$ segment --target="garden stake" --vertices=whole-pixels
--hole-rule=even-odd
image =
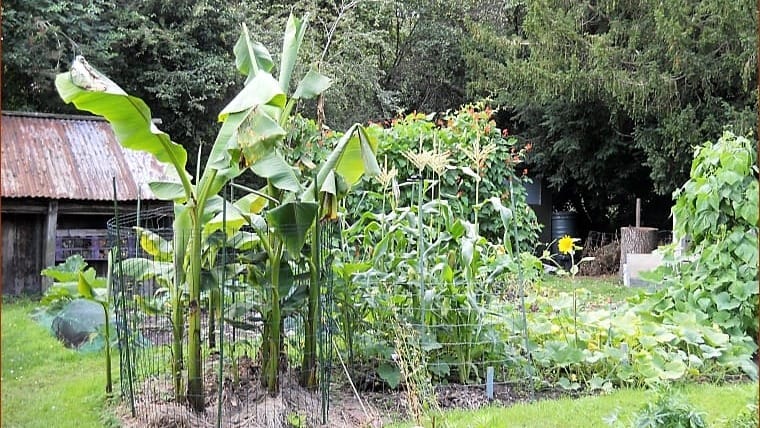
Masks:
[[[351,387],[354,394],[359,402],[359,403],[364,414],[369,421],[370,416],[359,394],[343,360],[340,352],[337,348],[337,346],[333,340],[332,345],[335,349],[335,353],[337,354],[342,367]]]
[[[217,425],[217,428],[222,428],[222,405],[224,381],[223,373],[224,373],[224,288],[226,282],[227,260],[227,235],[226,198],[229,187],[225,186],[223,193],[223,199],[225,202],[222,209],[222,230],[224,234],[222,249],[222,257],[221,264],[222,268],[221,277],[219,285],[220,298],[219,343],[219,358],[218,381]],[[214,316],[213,312],[209,310],[209,316],[212,317]],[[212,330],[210,333],[213,334]]]
[[[611,345],[612,341],[612,323],[614,312],[613,314],[612,301],[612,297],[608,298],[609,318],[609,326],[608,331],[607,346]]]
[[[141,186],[138,186],[137,204],[136,211],[136,226],[139,230],[140,224],[141,202]],[[138,239],[136,240],[135,241],[135,255],[137,256],[139,253],[140,244],[140,240]]]
[[[239,373],[237,361],[238,361],[236,353],[236,337],[237,329],[233,328],[232,331],[231,349],[230,349],[232,357],[233,383],[234,386],[237,386],[239,379]],[[230,179],[229,195],[230,201],[234,201],[234,196],[235,186],[234,179]],[[233,290],[231,302],[234,307],[236,304],[236,294]],[[221,313],[224,314],[223,308]],[[225,316],[222,314],[222,318]]]
[[[422,207],[423,193],[424,179],[422,175],[422,170],[420,170],[420,174],[417,178],[419,183],[418,192],[418,259],[419,281],[419,294],[420,316],[420,324],[425,325],[424,295],[425,293],[424,276],[425,271],[424,266],[424,259],[423,254],[424,250],[423,239],[423,212]]]
[[[122,257],[120,245],[121,241],[119,217],[118,208],[116,179],[114,176],[112,179],[113,194],[114,216],[116,227],[116,241],[115,246],[119,261],[119,278],[122,283],[122,291],[121,295],[122,303],[122,307],[126,309],[125,293],[123,293],[123,285],[124,277],[123,272]],[[127,337],[126,331],[126,321],[122,329],[124,333],[125,340],[123,341],[127,369],[128,383],[127,381],[130,403],[130,409],[132,417],[136,417],[136,413],[134,401],[134,394],[132,381],[134,377],[131,364],[132,360],[130,357],[130,341]]]
[[[517,266],[518,274],[519,290],[521,305],[521,309],[525,347],[528,359],[528,368],[530,369],[530,373],[525,373],[531,377],[534,370],[532,363],[532,358],[529,346],[527,323],[527,319],[525,307],[525,301],[524,278],[521,264],[518,260]],[[520,258],[520,250],[516,222],[513,221],[513,230],[515,241],[515,253]],[[513,215],[514,216],[515,211],[513,185],[512,177],[509,178],[510,196],[510,202]],[[531,378],[530,384],[531,401],[534,399],[534,386]]]

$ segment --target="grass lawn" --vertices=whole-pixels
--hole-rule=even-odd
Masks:
[[[447,412],[436,421],[436,427],[476,428],[507,427],[574,428],[606,427],[605,418],[617,413],[618,426],[630,426],[630,417],[652,398],[651,393],[643,390],[620,390],[603,396],[541,401],[530,404],[519,404],[509,407],[495,407],[482,409],[475,411],[455,411]],[[705,420],[709,427],[728,427],[727,421],[743,411],[748,403],[755,398],[758,390],[757,382],[733,385],[688,385],[680,389],[689,402],[702,412],[706,413]],[[405,423],[405,428],[414,425]],[[429,422],[424,427],[432,426]]]
[[[0,416],[3,427],[33,427],[50,428],[115,426],[114,420],[106,408],[105,385],[105,362],[103,353],[82,354],[66,348],[47,331],[30,318],[29,314],[36,306],[35,302],[21,301],[2,304],[2,412]],[[114,378],[118,375],[118,356],[113,356]]]
[[[107,405],[104,389],[104,354],[83,354],[67,349],[28,316],[35,305],[32,301],[2,304],[2,427],[116,427],[118,423]],[[625,427],[632,414],[651,398],[648,392],[640,390],[620,390],[604,396],[542,401],[530,404],[519,404],[507,408],[495,407],[471,411],[450,411],[436,421],[437,427],[564,427],[605,427],[604,418],[616,414]],[[741,412],[756,395],[758,388],[756,383],[720,386],[708,385],[687,385],[684,389],[687,399],[705,414],[709,426],[723,427],[728,419]],[[115,376],[119,357],[114,356]],[[413,424],[399,425],[407,427]]]
[[[629,297],[637,295],[641,291],[645,291],[645,288],[627,287],[623,285],[618,276],[614,275],[593,277],[578,276],[573,279],[568,276],[545,275],[541,287],[552,289],[558,292],[565,292],[572,293],[574,288],[585,288],[598,298],[612,298],[612,300],[617,302],[622,301]]]

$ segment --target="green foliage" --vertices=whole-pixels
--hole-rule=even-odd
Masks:
[[[335,294],[340,316],[343,345],[354,363],[377,361],[380,378],[395,384],[399,371],[392,359],[395,337],[389,326],[395,320],[401,319],[415,326],[419,333],[421,350],[433,379],[467,384],[483,377],[479,361],[503,361],[504,370],[513,375],[529,373],[538,381],[572,390],[583,389],[607,391],[620,385],[647,385],[670,380],[708,377],[718,380],[731,373],[743,372],[754,378],[758,373],[750,357],[756,346],[746,336],[730,337],[719,327],[688,311],[671,309],[666,316],[656,317],[652,308],[662,304],[659,297],[633,298],[632,303],[600,301],[586,290],[574,286],[571,291],[558,293],[547,287],[529,288],[525,298],[528,346],[524,339],[525,324],[518,318],[521,308],[516,296],[519,271],[531,283],[539,282],[542,269],[541,260],[527,253],[517,256],[477,235],[473,224],[459,218],[445,201],[433,201],[421,206],[422,220],[413,208],[400,207],[385,215],[367,213],[345,233],[345,247],[337,254]],[[419,253],[420,237],[424,237],[423,252]]]
[[[89,266],[81,255],[71,255],[63,262],[57,265],[48,267],[41,271],[41,275],[51,278],[54,282],[46,291],[41,300],[41,311],[51,315],[59,312],[65,304],[75,299],[83,298],[95,301],[108,307],[108,298],[107,279],[103,277],[98,277],[94,268]]]
[[[3,33],[9,39],[18,41],[4,49],[3,109],[71,113],[76,111],[58,103],[52,85],[55,75],[66,70],[75,55],[83,55],[107,75],[118,76],[124,89],[143,98],[152,107],[154,116],[162,119],[167,133],[184,142],[191,154],[190,163],[193,171],[199,142],[212,138],[218,128],[206,120],[210,112],[219,111],[232,96],[241,79],[228,65],[233,59],[231,48],[237,38],[240,21],[254,20],[266,12],[237,3],[214,0],[175,2],[170,6],[160,1],[125,3],[112,0],[52,1],[43,0],[38,2],[12,1],[3,4]]]
[[[610,231],[633,221],[635,197],[643,198],[644,220],[654,227],[666,227],[670,207],[665,197],[687,180],[692,148],[710,138],[717,138],[724,124],[743,136],[754,131],[756,119],[756,18],[754,3],[748,0],[735,1],[729,5],[720,0],[681,0],[665,3],[654,0],[635,1],[561,2],[543,0],[507,3],[499,21],[469,20],[464,52],[468,73],[468,97],[492,96],[496,102],[512,110],[503,120],[513,134],[533,144],[534,152],[528,159],[534,172],[554,188],[556,206],[568,204],[588,216],[592,226]],[[731,41],[725,41],[724,34],[732,34]]]
[[[493,122],[491,109],[480,103],[473,105],[467,105],[456,111],[439,116],[417,113],[394,119],[384,132],[378,134],[379,150],[383,155],[383,166],[387,182],[364,182],[355,197],[349,198],[347,204],[349,218],[356,218],[364,212],[378,212],[393,206],[406,206],[419,203],[414,183],[415,177],[421,176],[428,180],[425,185],[425,198],[446,201],[458,216],[469,219],[478,225],[479,233],[492,241],[502,241],[510,248],[517,248],[513,238],[513,220],[516,224],[520,249],[534,248],[540,228],[534,212],[526,203],[526,191],[522,184],[523,179],[514,171],[523,156],[515,146],[515,140],[507,137]],[[513,183],[515,213],[511,212],[510,179]],[[509,230],[505,230],[504,215],[509,222]],[[400,191],[408,187],[411,191]],[[494,197],[494,203],[487,202]]]
[[[559,194],[558,205],[570,204],[585,214],[601,228],[610,229],[633,220],[633,198],[641,197],[655,227],[667,224],[668,201],[661,197],[675,189],[686,178],[692,147],[715,135],[724,123],[744,135],[754,128],[755,35],[756,19],[751,1],[743,0],[726,5],[721,0],[679,1],[665,6],[653,0],[632,3],[606,0],[590,6],[585,3],[385,0],[335,3],[310,2],[293,5],[296,14],[309,13],[319,25],[304,37],[303,66],[297,65],[293,74],[302,76],[314,65],[335,81],[322,105],[327,126],[342,130],[356,122],[389,118],[399,111],[447,111],[470,99],[491,96],[506,109],[499,124],[534,145],[530,171],[546,180]],[[278,29],[286,23],[291,6],[266,0],[251,8],[245,3],[216,0],[165,2],[155,0],[127,3],[110,0],[11,2],[3,4],[3,34],[12,42],[4,51],[3,109],[73,112],[55,102],[50,83],[74,55],[82,54],[107,75],[117,76],[126,91],[141,96],[164,123],[163,127],[189,150],[190,171],[194,170],[199,143],[214,136],[219,126],[204,120],[210,112],[220,111],[243,79],[228,67],[241,21],[268,46],[280,47]],[[294,108],[313,118],[320,109],[315,101],[302,101]]]
[[[108,278],[97,277],[95,269],[88,266],[81,255],[71,255],[63,263],[43,269],[41,274],[54,280],[54,282],[48,289],[40,302],[42,306],[37,309],[35,316],[38,320],[46,320],[59,314],[65,304],[75,299],[80,298],[96,302],[102,306],[105,320],[105,324],[102,330],[106,363],[106,393],[110,394],[112,390],[111,365],[111,336],[110,325],[111,303],[109,291],[110,272]],[[111,270],[111,254],[109,253],[108,269]]]
[[[760,425],[758,407],[758,402],[757,395],[754,397],[741,412],[741,413],[730,419],[725,425],[726,427],[741,428],[754,428]]]
[[[52,279],[53,283],[46,291],[41,300],[42,305],[48,309],[45,310],[52,314],[60,310],[64,304],[76,298],[80,297],[78,286],[78,282],[79,274],[87,270],[92,272],[93,277],[95,273],[93,268],[89,267],[81,255],[72,255],[66,259],[63,263],[45,268],[41,271],[41,275],[45,276]]]
[[[696,150],[689,181],[674,193],[677,236],[689,238],[687,252],[656,271],[651,278],[662,282],[665,288],[656,295],[660,301],[653,309],[661,316],[680,311],[695,313],[700,319],[716,324],[734,336],[757,336],[758,256],[758,185],[755,148],[748,139],[727,132],[715,143],[707,143]]]
[[[325,2],[305,2],[289,5],[271,1],[258,2],[254,8],[244,2],[224,2],[220,0],[178,1],[169,6],[165,2],[153,0],[129,3],[106,0],[25,2],[12,0],[3,4],[3,35],[16,42],[4,49],[4,109],[56,112],[73,112],[56,102],[50,84],[56,74],[65,70],[71,58],[81,53],[108,76],[119,76],[120,85],[128,92],[139,95],[164,122],[163,129],[187,146],[192,171],[200,142],[214,137],[218,127],[206,120],[210,112],[219,111],[234,94],[242,78],[228,67],[241,22],[246,22],[251,32],[258,35],[263,45],[276,48],[273,54],[279,54],[279,28],[284,26],[291,11],[300,15],[309,14],[318,25],[304,36],[303,64],[294,68],[295,75],[304,75],[311,66],[318,65],[320,71],[333,77],[334,85],[324,103],[326,123],[335,129],[346,129],[355,122],[392,117],[399,109],[441,111],[464,103],[464,67],[459,46],[463,28],[459,20],[462,6],[438,2],[385,0],[335,3]],[[296,107],[310,117],[316,117],[316,102],[304,101]]]
[[[392,360],[395,336],[388,326],[395,320],[405,320],[418,330],[421,349],[431,374],[437,381],[456,381],[464,384],[480,380],[483,375],[479,361],[503,361],[504,370],[512,375],[530,373],[533,379],[570,390],[585,389],[606,391],[620,385],[643,385],[672,380],[707,376],[719,380],[727,374],[741,372],[756,377],[756,369],[750,359],[755,346],[745,337],[730,338],[722,329],[687,311],[673,309],[664,317],[652,316],[653,308],[662,302],[657,298],[634,300],[634,304],[602,302],[575,286],[567,293],[557,293],[548,288],[530,288],[525,298],[528,344],[524,340],[525,324],[518,318],[521,308],[517,295],[518,272],[530,283],[538,282],[543,269],[540,259],[527,253],[517,254],[480,236],[474,223],[463,220],[447,200],[434,200],[420,206],[396,207],[387,214],[366,213],[344,234],[345,246],[337,253],[335,294],[344,345],[351,362],[376,364],[380,378],[394,385],[398,380],[399,369]]]
[[[220,112],[218,118],[223,124],[215,141],[202,174],[192,184],[186,169],[187,151],[152,123],[150,110],[141,99],[129,95],[80,56],[75,59],[69,72],[56,76],[56,88],[64,101],[84,110],[103,116],[111,122],[120,143],[126,147],[151,153],[160,161],[174,168],[178,182],[152,184],[160,195],[175,202],[174,241],[171,245],[175,270],[172,284],[175,396],[179,398],[182,326],[181,290],[187,285],[188,363],[188,399],[197,411],[204,407],[201,373],[200,313],[204,241],[214,235],[205,236],[206,224],[214,220],[226,204],[217,194],[230,180],[239,176],[248,168],[267,182],[265,196],[281,205],[267,213],[270,226],[256,231],[268,236],[265,249],[270,262],[270,300],[267,373],[266,380],[271,395],[277,393],[278,359],[280,340],[279,272],[286,248],[299,254],[307,232],[318,214],[316,201],[283,200],[286,191],[298,194],[303,190],[295,171],[285,161],[277,144],[288,134],[282,127],[287,127],[293,107],[298,100],[313,98],[329,87],[330,80],[313,69],[307,72],[291,95],[288,90],[307,22],[291,15],[287,21],[277,81],[270,73],[273,63],[270,54],[262,44],[252,41],[246,25],[235,46],[236,67],[246,78],[245,86]],[[335,190],[322,188],[328,170],[337,169],[341,174],[378,170],[372,150],[377,146],[370,143],[359,126],[347,133],[334,159],[329,159],[313,182],[322,197],[335,196]],[[153,249],[167,257],[169,253],[158,243]],[[219,294],[212,291],[210,299]]]
[[[50,335],[48,331],[33,321],[29,315],[39,303],[25,300],[10,302],[6,298],[2,303],[2,338],[3,342],[2,363],[2,426],[37,428],[51,427],[72,428],[85,426],[115,428],[121,426],[109,399],[103,391],[103,352],[83,353],[67,348]],[[119,364],[116,356],[113,364]]]
[[[455,379],[461,383],[468,383],[483,376],[474,362],[493,354],[493,348],[502,349],[497,343],[498,332],[486,321],[491,302],[501,293],[507,293],[503,279],[516,276],[518,259],[502,245],[491,243],[478,234],[474,224],[459,217],[446,200],[434,200],[419,206],[397,208],[386,214],[366,213],[345,232],[345,248],[341,251],[334,267],[336,274],[335,294],[341,320],[344,345],[352,362],[378,358],[383,362],[377,368],[380,376],[389,383],[398,381],[399,369],[391,359],[395,334],[390,328],[394,320],[404,320],[419,329],[420,346],[430,365],[428,370],[439,379]]]
[[[632,426],[639,428],[706,428],[706,424],[703,413],[694,408],[684,397],[668,387],[662,387],[656,390],[654,400],[649,402],[638,412],[634,416]]]

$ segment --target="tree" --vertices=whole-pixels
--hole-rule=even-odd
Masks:
[[[566,2],[539,0],[533,2],[513,3],[505,21],[494,26],[472,21],[467,57],[469,94],[493,94],[498,102],[514,109],[513,121],[534,144],[534,167],[557,188],[581,192],[582,204],[618,206],[614,196],[618,187],[634,174],[639,180],[624,185],[623,189],[653,199],[670,193],[686,180],[693,146],[721,134],[723,124],[730,124],[738,134],[750,133],[754,122],[754,101],[756,16],[751,1],[726,2],[715,0],[662,2],[651,0]],[[608,173],[595,178],[597,169],[609,169],[617,163],[634,167],[620,168],[619,180],[608,180]],[[609,198],[605,201],[594,201],[593,194],[599,183]],[[640,173],[646,173],[652,182],[640,179]],[[586,154],[582,159],[572,158],[571,154]]]
[[[234,59],[231,49],[237,39],[240,23],[248,21],[264,26],[267,9],[248,8],[241,2],[223,2],[219,0],[183,0],[169,3],[157,0],[134,2],[119,0],[52,1],[46,0],[31,2],[12,0],[3,4],[3,32],[6,39],[15,41],[5,45],[3,67],[3,109],[24,110],[58,113],[77,113],[74,109],[58,101],[53,83],[56,74],[66,71],[75,55],[84,55],[88,61],[107,75],[118,76],[125,90],[146,100],[156,117],[161,119],[167,132],[187,145],[190,170],[195,171],[199,142],[213,139],[219,126],[204,119],[222,109],[235,93],[236,88],[243,80],[229,65]],[[274,29],[267,28],[266,37],[273,38]],[[276,15],[284,25],[285,18]]]

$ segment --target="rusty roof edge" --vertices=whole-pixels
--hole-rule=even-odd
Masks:
[[[50,119],[73,120],[106,121],[106,119],[102,117],[93,115],[78,115],[70,114],[50,113],[38,112],[16,111],[11,111],[3,110],[1,115],[8,116],[33,117],[33,118]],[[158,118],[152,118],[153,123],[158,125],[162,124],[162,119]]]
[[[106,119],[99,116],[89,115],[77,115],[67,114],[49,113],[37,112],[15,111],[9,111],[3,110],[1,115],[14,116],[30,117],[39,118],[56,119],[79,120],[106,121]]]

